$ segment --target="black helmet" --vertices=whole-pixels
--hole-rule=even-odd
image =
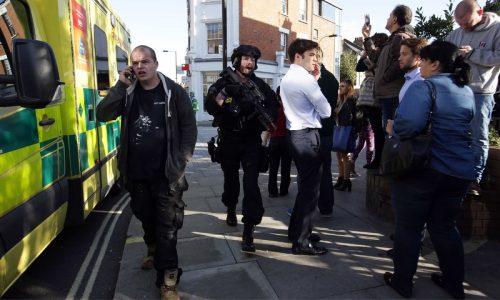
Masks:
[[[257,47],[250,45],[241,45],[234,49],[232,54],[231,57],[232,64],[235,69],[239,69],[241,61],[241,57],[244,55],[253,57],[255,60],[255,71],[257,68],[257,60],[261,57],[261,53],[259,49]]]

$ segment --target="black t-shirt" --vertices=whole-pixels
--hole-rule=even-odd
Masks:
[[[134,180],[138,180],[153,179],[159,176],[164,176],[164,171],[166,159],[166,149],[167,145],[166,134],[165,106],[166,94],[160,82],[154,89],[149,90],[145,90],[138,84],[134,92],[134,96],[129,118],[128,176]]]

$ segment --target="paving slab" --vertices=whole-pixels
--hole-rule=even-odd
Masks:
[[[179,288],[181,298],[186,299],[277,299],[277,296],[256,262],[249,262],[232,265],[187,272],[183,276]]]

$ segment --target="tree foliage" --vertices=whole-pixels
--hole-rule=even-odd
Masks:
[[[484,11],[493,12],[497,13],[498,15],[500,12],[500,1],[498,0],[487,0],[485,6],[483,7]]]
[[[417,23],[414,28],[417,36],[426,38],[427,39],[444,39],[453,29],[454,20],[453,15],[453,0],[449,0],[447,7],[444,11],[444,18],[440,16],[437,16],[434,14],[428,18],[423,15],[422,7],[418,7],[416,11],[416,15]]]
[[[357,62],[357,55],[353,51],[347,50],[341,54],[340,69],[340,80],[349,79],[354,83],[352,84],[356,84],[356,72],[355,70]]]

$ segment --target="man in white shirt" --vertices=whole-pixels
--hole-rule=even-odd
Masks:
[[[420,38],[410,38],[402,41],[400,49],[400,55],[398,60],[400,69],[405,72],[404,77],[405,81],[399,93],[399,102],[400,104],[406,92],[413,82],[423,79],[420,74],[420,50],[427,45],[426,39]],[[386,127],[386,131],[388,135],[392,135],[393,120],[388,119]]]
[[[331,113],[331,107],[321,91],[317,81],[319,74],[318,51],[320,46],[311,40],[297,39],[290,46],[288,50],[289,57],[292,64],[281,82],[280,94],[283,104],[287,123],[287,127],[290,131],[290,145],[298,173],[298,192],[289,225],[288,236],[293,243],[292,250],[294,254],[320,255],[327,252],[326,248],[318,246],[319,236],[312,234],[313,220],[318,201],[321,176],[320,138],[318,130],[321,126],[321,118],[328,118]]]

